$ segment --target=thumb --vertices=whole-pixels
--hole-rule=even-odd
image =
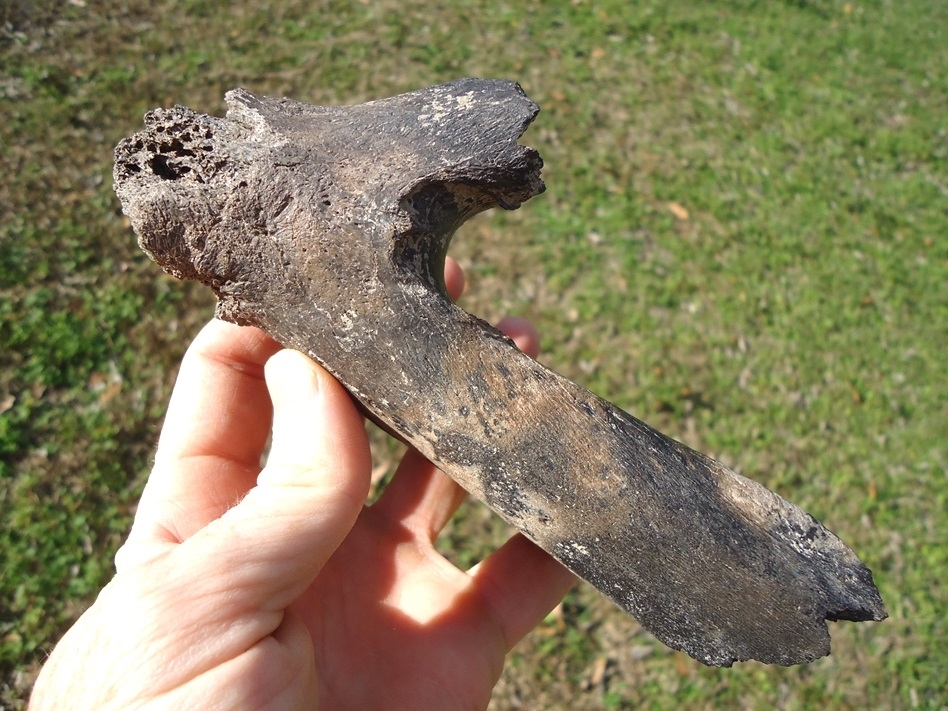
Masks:
[[[267,464],[244,499],[195,537],[208,537],[215,569],[230,570],[228,587],[244,598],[241,602],[251,608],[284,609],[304,591],[353,526],[365,502],[370,480],[371,457],[363,420],[348,394],[328,372],[298,351],[284,350],[274,355],[265,365],[265,377],[274,407],[272,444]]]

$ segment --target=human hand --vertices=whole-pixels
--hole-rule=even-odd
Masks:
[[[415,452],[409,450],[377,504],[365,506],[371,461],[363,420],[346,392],[326,371],[298,352],[285,350],[260,331],[213,320],[198,336],[183,361],[149,478],[128,540],[116,557],[117,575],[54,650],[35,686],[31,709],[473,709],[486,707],[508,651],[556,605],[574,581],[573,575],[519,533],[469,572],[458,569],[435,550],[433,542],[465,497],[464,490]],[[524,351],[536,355],[536,332],[523,320],[509,319],[499,324]],[[449,289],[455,297],[464,287],[459,267],[449,260],[445,274]],[[273,441],[265,468],[259,466],[272,427]]]

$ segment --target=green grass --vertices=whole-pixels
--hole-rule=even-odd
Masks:
[[[317,103],[356,102],[467,75],[516,78],[544,109],[525,140],[542,151],[548,192],[514,213],[481,216],[460,232],[452,250],[469,272],[467,308],[493,320],[509,312],[530,316],[542,329],[545,363],[805,507],[843,537],[873,569],[891,617],[881,625],[833,625],[834,655],[806,667],[709,669],[663,647],[584,586],[515,651],[495,695],[495,708],[600,709],[645,708],[946,709],[948,577],[948,384],[948,5],[921,1],[672,2],[393,2],[51,2],[0,5],[0,204],[6,206],[0,237],[0,708],[18,709],[44,653],[105,582],[144,480],[178,359],[212,307],[209,295],[166,277],[139,252],[111,190],[111,147],[139,126],[145,109],[176,103],[219,114],[224,91],[237,85]],[[446,531],[444,549],[465,564],[480,558],[508,532],[473,502]]]

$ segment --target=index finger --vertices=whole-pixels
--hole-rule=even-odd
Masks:
[[[154,544],[178,543],[185,540],[232,507],[254,486],[261,469],[261,456],[269,436],[272,419],[272,404],[264,377],[264,364],[282,347],[259,329],[238,326],[214,319],[199,333],[184,357],[169,405],[155,458],[155,465],[144,490],[129,541],[119,557],[124,560],[148,558]],[[448,256],[445,266],[445,284],[454,299],[464,291],[464,275],[457,263]]]
[[[238,502],[254,484],[260,470],[261,456],[269,435],[272,416],[272,406],[263,374],[264,363],[282,347],[259,329],[238,326],[215,319],[201,330],[184,357],[169,405],[155,458],[155,465],[144,490],[129,542],[179,542],[185,540]]]

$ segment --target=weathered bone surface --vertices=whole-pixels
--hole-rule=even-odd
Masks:
[[[114,171],[116,190],[145,250],[164,269],[179,278],[200,280],[216,291],[220,318],[262,328],[284,345],[304,351],[333,372],[372,417],[421,452],[525,534],[637,618],[662,641],[712,666],[750,659],[785,665],[806,662],[830,653],[826,620],[882,620],[886,614],[870,573],[851,550],[811,516],[770,491],[673,440],[522,354],[506,336],[452,304],[443,285],[443,261],[453,231],[473,214],[498,205],[511,210],[543,190],[538,152],[516,142],[539,110],[513,82],[467,79],[357,106],[321,107],[234,90],[227,94],[227,118],[199,115],[184,107],[149,112],[144,130],[118,144]]]

